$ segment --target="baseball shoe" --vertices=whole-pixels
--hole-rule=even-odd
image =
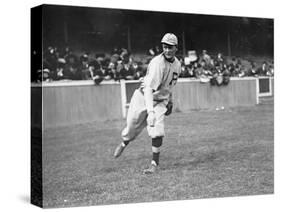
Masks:
[[[152,160],[150,167],[144,170],[143,173],[146,174],[155,174],[153,173],[157,172],[158,168],[158,165],[153,161]]]
[[[121,156],[122,153],[126,147],[127,146],[122,143],[120,143],[116,148],[114,153],[114,157],[117,158],[120,156]]]

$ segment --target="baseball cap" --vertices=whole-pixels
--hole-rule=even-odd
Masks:
[[[161,41],[161,43],[164,43],[170,45],[178,45],[178,40],[176,36],[172,33],[166,33],[163,37]]]

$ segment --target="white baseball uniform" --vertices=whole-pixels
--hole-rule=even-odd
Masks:
[[[171,101],[172,95],[172,89],[175,85],[177,81],[179,75],[181,71],[181,64],[177,58],[172,62],[167,61],[162,53],[152,59],[148,66],[147,74],[144,78],[143,84],[144,88],[148,87],[153,90],[153,109],[155,113],[155,123],[153,127],[147,125],[146,119],[148,115],[143,92],[142,88],[136,89],[133,95],[130,103],[128,112],[127,117],[127,126],[123,129],[122,133],[122,137],[124,141],[130,141],[134,140],[139,133],[147,126],[148,134],[151,138],[162,137],[165,135],[164,128],[164,119],[165,113],[167,109],[166,106],[169,101]]]

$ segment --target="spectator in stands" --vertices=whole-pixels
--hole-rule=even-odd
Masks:
[[[222,53],[219,52],[217,55],[217,56],[214,60],[214,66],[220,66],[222,63],[222,65],[225,64],[224,57],[223,59]]]
[[[235,57],[233,57],[229,65],[229,70],[231,74],[232,77],[239,76],[239,74],[241,71],[241,61],[239,60]]]
[[[67,64],[72,63],[70,64],[77,63],[78,59],[77,56],[69,49],[67,47],[64,53],[64,56],[63,56]]]
[[[210,77],[210,81],[211,85],[219,85],[217,86],[223,85],[227,85],[229,83],[231,74],[229,69],[228,68],[226,64],[220,63],[219,64],[217,63],[212,72],[212,75],[208,76]]]
[[[104,53],[98,53],[100,54],[96,54],[96,60],[98,63],[100,67],[100,70],[103,74],[104,80],[108,80],[112,79],[112,74],[110,72],[109,67],[108,69],[110,62],[111,59],[106,57]]]
[[[110,58],[110,62],[114,64],[118,63],[116,62],[122,59],[120,57],[119,55],[115,53],[116,54],[113,54]]]
[[[232,77],[236,76],[235,75],[235,67],[233,63],[231,63],[228,65],[228,69]]]
[[[63,51],[63,56],[65,59],[69,56],[68,55],[72,54],[72,51],[70,47],[68,46],[66,46]]]
[[[110,77],[110,79],[114,79],[114,75],[116,72],[117,62],[113,63],[115,62],[109,62],[108,66],[106,70],[107,72]]]
[[[49,46],[43,55],[43,69],[41,70],[42,69],[37,70],[38,78],[39,76],[39,81],[43,80],[44,81],[48,81],[57,80],[57,69],[61,62],[65,62],[64,60],[62,61],[61,60],[59,52],[57,48]]]
[[[209,65],[211,62],[211,58],[209,54],[208,56],[207,50],[203,50],[202,53],[202,55],[200,63],[201,63],[202,59],[204,61],[206,65]]]
[[[88,67],[87,77],[88,79],[92,79],[95,83],[96,84],[98,85],[99,84],[103,81],[105,76],[102,70],[100,63],[96,60],[93,60],[89,62]]]
[[[120,73],[123,67],[122,60],[121,60],[117,61],[117,63],[116,68],[113,74],[113,79],[116,81],[120,81],[121,77],[121,74]]]
[[[201,66],[202,62],[201,64],[199,63],[194,63],[194,76],[197,78],[199,78],[203,75],[204,71],[202,65]]]
[[[181,68],[181,72],[179,77],[184,78],[188,77],[188,65],[186,65],[182,64]]]
[[[82,80],[82,72],[79,68],[79,63],[76,56],[74,54],[70,54],[67,58],[66,60],[66,64],[63,73],[64,79],[77,80]]]
[[[57,67],[58,61],[57,54],[56,56],[55,48],[50,46],[49,46],[47,50],[43,56],[44,56],[43,59],[43,70],[46,69],[48,69],[50,73],[51,73],[55,72]]]
[[[267,75],[268,76],[273,76],[274,75],[274,71],[273,66],[271,63],[268,68]]]
[[[137,80],[143,77],[144,77],[144,71],[143,71],[141,62],[133,62],[132,67],[134,75],[134,80]]]
[[[257,76],[256,63],[252,61],[250,63],[250,67],[247,72],[247,75],[250,76],[255,76],[256,77]]]
[[[186,67],[186,76],[184,77],[189,77],[189,78],[193,77],[197,77],[195,75],[195,70],[198,66],[198,63],[196,62],[192,63],[191,63],[187,66]]]
[[[113,53],[115,54],[112,54],[108,62],[107,68],[106,66],[105,69],[107,73],[108,76],[107,77],[108,81],[110,79],[115,79],[117,77],[116,74],[117,72],[116,71],[118,63],[118,61],[121,61],[121,59],[118,53],[117,55],[117,51],[118,52],[117,48],[113,50]]]
[[[151,48],[148,50],[148,55],[152,56],[152,57],[156,56],[161,53],[161,51],[159,47],[160,46],[156,46]]]
[[[239,75],[241,68],[239,64],[236,64],[234,67],[234,73],[233,71],[234,76],[239,76]]]
[[[93,76],[97,75],[101,75],[99,74],[103,75],[101,69],[102,69],[101,65],[96,59],[92,59],[89,63],[89,72],[92,72]]]
[[[79,70],[77,66],[73,66],[69,64],[67,64],[65,69],[64,72],[64,78],[62,79],[77,80],[82,80],[82,75],[81,70]]]
[[[260,76],[265,76],[267,74],[268,70],[268,65],[266,61],[265,60],[262,64],[262,66],[257,69],[257,74]]]
[[[56,68],[56,73],[53,77],[54,80],[60,80],[64,79],[64,74],[65,64],[66,66],[65,61],[61,60],[59,60],[58,63],[57,70]]]
[[[128,63],[124,64],[122,64],[122,69],[121,67],[120,73],[121,79],[129,80],[133,80],[135,76],[135,74],[134,70],[130,64]]]
[[[78,68],[81,73],[82,77],[83,80],[87,80],[90,79],[89,70],[89,57],[88,53],[84,53],[84,54],[80,56],[79,66]]]
[[[270,76],[274,76],[274,62],[273,59],[270,63],[269,68],[269,72]]]
[[[101,69],[104,64],[105,56],[105,54],[103,53],[97,53],[95,57],[96,57],[96,59],[100,65],[101,67]]]
[[[223,76],[223,84],[226,85],[228,84],[230,80],[231,74],[229,70],[230,69],[228,69],[226,64],[223,64],[222,74]]]
[[[244,67],[242,64],[238,74],[238,77],[245,77],[247,75],[247,71]]]
[[[205,77],[212,76],[212,72],[211,71],[213,67],[212,64],[211,60],[210,59],[209,63],[206,63],[204,59],[202,62],[201,60],[201,66],[203,71],[201,75],[201,77]]]
[[[120,59],[122,60],[123,64],[131,64],[132,62],[131,54],[129,53],[127,49],[123,48],[121,49],[122,51],[120,55]]]
[[[186,77],[194,77],[194,78],[196,77],[195,74],[196,71],[195,71],[198,67],[198,63],[199,62],[195,61],[193,62],[192,62],[188,65],[186,67],[187,72]]]

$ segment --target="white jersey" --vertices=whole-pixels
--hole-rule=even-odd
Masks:
[[[167,61],[162,53],[151,60],[148,66],[147,73],[145,77],[144,78],[144,87],[149,87],[154,90],[153,91],[153,100],[158,101],[169,100],[170,96],[172,92],[172,88],[176,85],[176,83],[181,71],[181,65],[178,59],[175,56],[175,60],[173,62],[169,62]]]

